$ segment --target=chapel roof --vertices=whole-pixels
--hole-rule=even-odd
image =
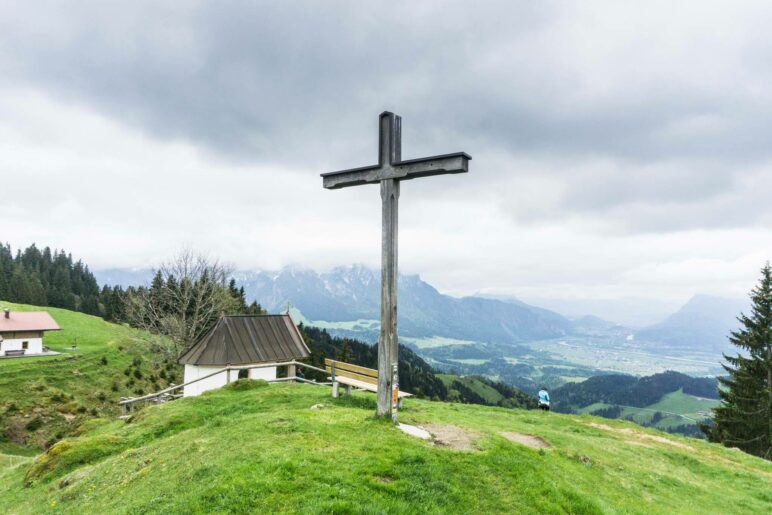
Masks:
[[[279,315],[250,315],[222,316],[210,332],[185,351],[178,360],[179,364],[202,365],[242,365],[285,361],[310,357],[310,352],[298,330],[288,313]]]
[[[49,313],[44,311],[34,312],[20,312],[8,310],[3,310],[0,314],[0,333],[34,331],[39,331],[60,330],[59,326]]]

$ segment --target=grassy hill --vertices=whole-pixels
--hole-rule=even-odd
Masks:
[[[592,377],[581,383],[565,385],[551,392],[554,410],[563,413],[582,413],[611,418],[624,418],[643,425],[691,436],[703,436],[699,426],[711,419],[711,410],[719,404],[717,379],[710,377],[693,377],[673,371],[666,372],[640,378],[616,374]]]
[[[14,304],[0,301],[0,309],[9,308],[13,311],[47,310],[63,330],[46,333],[44,345],[62,354],[55,356],[0,359],[0,454],[25,454],[24,448],[31,446],[45,448],[78,427],[87,419],[102,415],[113,416],[118,412],[117,402],[121,396],[129,396],[166,386],[178,372],[178,368],[162,355],[153,351],[153,338],[144,332],[106,322],[101,318],[61,309]]]
[[[448,394],[446,400],[453,402],[458,402],[517,408],[536,408],[536,399],[509,385],[480,376],[459,376],[451,374],[436,374],[447,388]]]
[[[452,388],[454,382],[459,382],[481,397],[488,403],[494,405],[504,399],[504,396],[494,388],[486,384],[474,377],[464,377],[448,374],[439,374],[438,376],[448,388]]]
[[[628,423],[591,417],[409,399],[400,420],[428,427],[441,438],[435,444],[407,436],[387,422],[373,419],[374,397],[368,393],[332,400],[327,387],[283,384],[261,386],[259,382],[240,382],[227,388],[143,410],[127,423],[115,419],[90,421],[78,437],[61,440],[40,457],[0,468],[0,512],[126,513],[284,512],[429,513],[686,513],[769,513],[772,509],[772,463],[721,446],[647,430]],[[540,436],[551,448],[536,449],[505,439],[503,432]],[[309,409],[323,403],[323,409]]]

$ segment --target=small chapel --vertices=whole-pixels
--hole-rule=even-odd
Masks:
[[[180,356],[178,363],[184,365],[184,378],[183,397],[199,395],[203,392],[221,387],[236,379],[227,373],[216,373],[230,367],[264,365],[259,368],[253,368],[244,371],[249,379],[262,379],[270,381],[277,378],[277,369],[280,363],[309,357],[310,353],[298,328],[288,313],[273,315],[234,315],[222,316],[209,332]]]

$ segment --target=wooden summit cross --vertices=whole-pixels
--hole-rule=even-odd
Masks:
[[[468,172],[470,156],[462,152],[408,160],[401,160],[401,118],[390,112],[383,112],[379,119],[379,157],[377,165],[362,167],[322,174],[324,189],[335,189],[366,184],[380,183],[382,207],[381,315],[378,348],[378,369],[377,416],[391,416],[397,422],[398,366],[397,308],[398,249],[398,203],[401,181],[436,175]]]

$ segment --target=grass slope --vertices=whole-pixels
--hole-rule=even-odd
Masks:
[[[164,362],[162,357],[151,353],[151,336],[144,332],[106,322],[101,318],[62,309],[13,304],[0,301],[0,309],[9,308],[13,311],[47,310],[63,330],[45,333],[44,345],[63,354],[55,356],[0,359],[0,452],[8,454],[25,454],[23,447],[33,446],[44,448],[82,424],[86,419],[101,415],[111,416],[117,413],[117,402],[121,396],[135,395],[141,391],[147,392],[169,384],[161,375],[171,379],[177,372],[177,366]]]
[[[141,411],[128,423],[116,420],[91,421],[77,438],[63,440],[33,462],[0,469],[0,513],[207,513],[211,512],[396,513],[610,513],[769,513],[772,509],[772,463],[715,445],[641,429],[628,423],[582,416],[453,404],[408,399],[400,420],[416,424],[448,424],[477,433],[474,451],[455,451],[407,436],[385,421],[373,419],[374,396],[363,394],[332,400],[327,387],[284,384],[258,387],[243,390],[231,387]],[[538,451],[499,437],[502,430],[542,436],[554,448]],[[308,409],[322,402],[324,409]]]
[[[441,379],[447,388],[451,388],[454,381],[458,381],[465,385],[475,393],[491,404],[495,404],[502,400],[504,397],[500,392],[486,384],[476,378],[467,376],[463,377],[450,374],[438,374],[437,377]]]

